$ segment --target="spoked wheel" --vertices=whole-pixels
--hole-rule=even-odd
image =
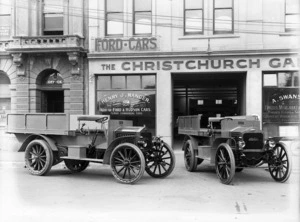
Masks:
[[[187,140],[184,144],[184,148],[183,146],[184,152],[184,161],[186,169],[191,172],[195,171],[197,168],[198,161],[196,157],[194,148],[193,143],[191,140]],[[204,160],[200,159],[199,164]]]
[[[289,156],[288,150],[284,144],[280,143],[278,143],[273,150],[274,150],[273,157],[272,155],[271,159],[268,164],[269,168],[269,171],[273,179],[278,182],[285,182],[289,177],[291,173],[291,169],[292,167],[290,155]]]
[[[143,176],[145,168],[145,160],[142,151],[136,146],[132,144],[128,143],[124,143],[119,145],[113,150],[113,151],[110,158],[110,163],[113,175],[118,181],[123,183],[130,184],[136,183]]]
[[[31,174],[40,176],[43,175],[47,174],[50,170],[52,166],[53,162],[53,153],[51,149],[45,141],[37,139],[30,142],[26,148],[25,153],[25,164],[27,168]]]
[[[64,161],[66,166],[70,171],[78,173],[79,172],[81,172],[87,168],[89,164],[89,161],[77,160],[71,160],[65,159]]]
[[[235,161],[234,156],[232,150],[228,144],[220,144],[218,148],[217,148],[215,160],[215,166],[217,175],[222,183],[226,184],[230,184],[235,174]]]
[[[175,156],[173,151],[167,144],[163,143],[159,144],[161,145],[153,146],[153,149],[149,151],[146,155],[146,172],[151,176],[155,178],[162,178],[166,177],[171,174],[175,166]]]

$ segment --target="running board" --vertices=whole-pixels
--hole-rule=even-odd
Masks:
[[[60,157],[60,159],[67,160],[77,160],[86,161],[98,163],[103,163],[103,159],[86,158],[78,158],[74,157],[62,156],[64,157]]]

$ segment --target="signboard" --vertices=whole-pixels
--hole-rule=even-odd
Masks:
[[[45,79],[43,84],[49,86],[62,85],[63,83],[64,82],[62,77],[60,73],[55,73],[51,74]]]
[[[103,92],[98,92],[97,97],[98,101],[97,102],[97,109],[98,113],[108,115],[112,115],[135,116],[141,116],[146,117],[155,116],[155,91],[110,91],[105,92],[101,91]]]
[[[299,88],[263,88],[263,122],[300,122],[299,113],[300,105],[299,100],[300,102],[300,97]]]
[[[111,52],[130,51],[150,51],[157,50],[158,46],[158,39],[155,37],[132,37],[128,38],[96,38],[95,41],[95,51],[98,52]]]

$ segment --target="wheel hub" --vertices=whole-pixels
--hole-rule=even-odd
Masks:
[[[124,161],[124,165],[125,167],[129,167],[131,163],[130,164],[130,160],[126,159]]]

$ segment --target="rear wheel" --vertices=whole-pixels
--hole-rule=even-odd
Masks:
[[[71,160],[65,159],[64,161],[66,166],[70,171],[78,173],[79,172],[81,172],[87,168],[89,164],[89,161],[77,160]]]
[[[269,168],[269,171],[273,179],[278,182],[285,182],[289,177],[291,173],[291,159],[289,155],[288,150],[284,144],[280,143],[278,143],[273,150],[274,150],[273,157],[272,155],[271,159],[268,164]]]
[[[191,172],[195,171],[197,168],[197,159],[195,154],[194,145],[193,147],[193,143],[189,138],[184,144],[183,151],[184,149],[184,161],[186,169]],[[201,159],[199,165],[203,160],[201,162]]]
[[[53,153],[51,149],[47,143],[43,140],[36,139],[31,142],[30,142],[26,148],[25,153],[25,164],[27,168],[31,174],[40,176],[42,175],[46,175],[50,170],[52,166],[53,162]]]
[[[140,180],[144,173],[145,167],[145,160],[142,152],[138,147],[133,144],[127,143],[122,143],[124,144],[119,144],[113,151],[110,158],[110,163],[112,171],[113,176],[120,182],[122,183],[131,184],[135,183]]]
[[[215,166],[217,175],[222,183],[226,184],[230,184],[232,181],[235,174],[236,167],[235,166],[235,162],[234,155],[232,151],[232,150],[228,144],[220,144],[218,148],[217,148],[215,160]]]
[[[175,156],[173,151],[167,144],[163,143],[159,144],[161,145],[155,146],[146,155],[146,172],[151,176],[155,178],[162,178],[166,177],[171,174],[175,166]]]

